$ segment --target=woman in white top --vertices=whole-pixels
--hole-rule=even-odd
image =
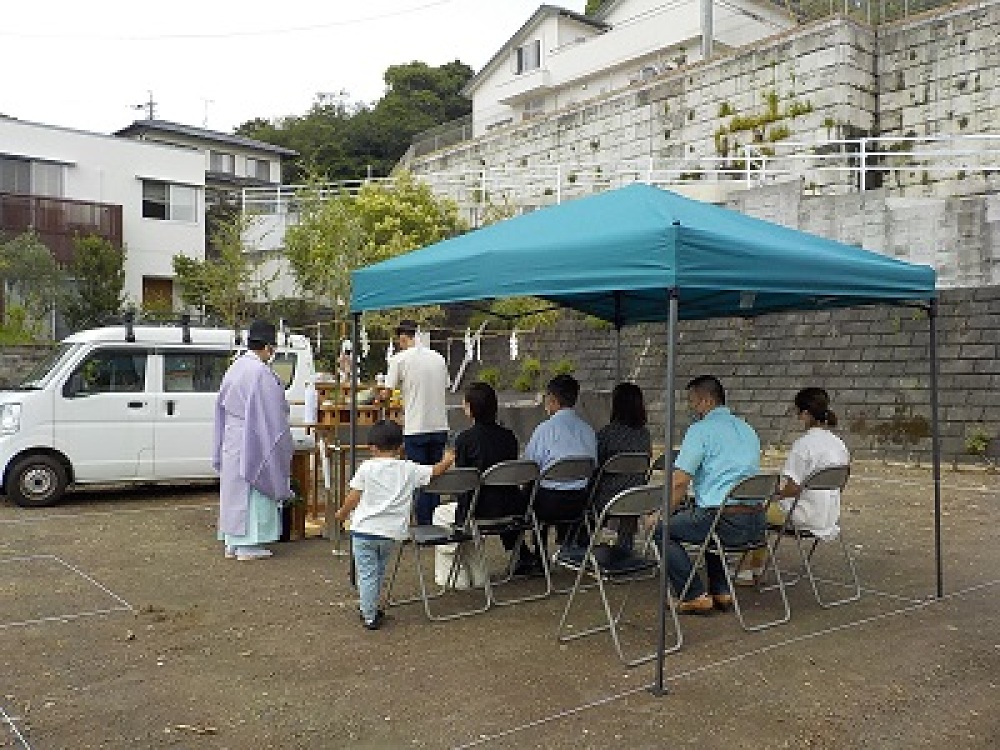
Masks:
[[[801,485],[809,475],[822,468],[850,464],[850,455],[844,443],[831,429],[837,425],[837,417],[829,407],[829,395],[823,388],[811,387],[799,391],[794,398],[796,417],[805,428],[805,433],[793,442],[782,471],[783,480],[778,493],[778,503],[768,507],[767,522],[775,526],[783,523],[796,497],[800,497],[793,513],[793,519],[798,528],[808,531],[823,540],[835,539],[839,533],[840,503],[840,490],[802,490]],[[744,585],[755,585],[762,574],[766,553],[761,550],[747,556],[737,576],[737,583]]]
[[[829,407],[829,396],[824,389],[814,387],[803,389],[796,394],[794,401],[798,419],[807,431],[793,443],[782,471],[783,481],[777,497],[785,514],[791,509],[795,498],[799,498],[793,512],[793,520],[800,529],[806,530],[823,540],[835,539],[839,535],[840,490],[802,490],[801,486],[805,479],[817,470],[850,463],[850,455],[844,443],[831,429],[837,425],[837,417]]]

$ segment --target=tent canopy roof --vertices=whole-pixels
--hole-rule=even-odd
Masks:
[[[352,277],[352,312],[434,304],[444,304],[517,296],[537,296],[621,325],[666,320],[670,292],[677,294],[681,319],[758,315],[794,309],[815,309],[883,303],[925,303],[935,296],[935,270],[767,222],[648,185],[637,184],[525,214],[353,272]]]

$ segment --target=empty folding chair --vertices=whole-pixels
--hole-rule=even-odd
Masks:
[[[757,474],[737,482],[731,489],[715,514],[710,530],[700,545],[684,545],[697,549],[691,572],[679,597],[684,600],[698,570],[705,562],[706,554],[715,554],[719,556],[736,613],[742,627],[749,632],[760,630],[787,622],[790,618],[790,610],[784,583],[776,563],[771,536],[765,532],[760,539],[743,544],[725,544],[720,537],[718,527],[727,510],[737,505],[760,504],[762,510],[770,498],[776,493],[780,479],[779,474]],[[767,549],[766,561],[774,576],[783,607],[783,615],[755,625],[748,625],[743,613],[734,579],[734,573],[738,570],[747,554],[758,549]],[[730,564],[730,557],[737,558],[735,567]]]
[[[841,509],[840,528],[835,538],[824,539],[797,524],[793,517],[802,493],[794,500],[785,518],[784,524],[770,527],[774,535],[773,551],[776,555],[781,538],[787,536],[795,539],[803,569],[810,582],[816,601],[823,607],[832,607],[859,600],[861,596],[861,588],[855,562],[845,540],[842,526],[843,514]],[[850,595],[831,601],[824,600],[821,594],[819,584],[822,580],[815,575],[813,556],[820,543],[839,543],[849,576],[845,577],[842,582],[834,580],[833,585],[841,585],[851,591]],[[850,466],[843,465],[819,469],[804,479],[801,488],[803,492],[811,490],[821,490],[842,492],[850,476]],[[798,581],[797,577],[788,582],[790,586]]]
[[[462,566],[466,566],[471,581],[473,580],[472,567],[477,561],[467,561],[463,543],[475,541],[468,521],[461,528],[453,529],[447,527],[430,525],[415,525],[410,528],[410,538],[400,546],[387,589],[388,604],[392,607],[422,600],[427,617],[431,620],[442,621],[483,612],[490,607],[489,590],[484,588],[484,604],[480,607],[444,614],[433,614],[429,602],[444,595],[453,585]],[[421,551],[425,548],[430,548],[447,544],[458,544],[446,585],[433,594],[428,591],[421,559]],[[480,484],[480,475],[476,468],[454,468],[432,479],[425,491],[443,495],[459,495],[473,492],[473,504]],[[407,547],[412,547],[420,591],[419,596],[401,600],[392,600],[391,593],[401,561]]]
[[[628,588],[615,613],[608,597],[608,587],[617,584],[631,585],[636,581],[648,577],[651,572],[660,570],[659,555],[626,558],[616,562],[605,545],[598,545],[598,538],[594,534],[581,561],[556,558],[556,564],[567,569],[576,571],[576,577],[557,630],[559,642],[566,642],[607,630],[620,660],[630,667],[654,659],[656,652],[630,659],[625,656],[619,633],[622,616],[629,599]],[[664,490],[663,485],[646,485],[624,490],[616,495],[598,515],[598,523],[602,525],[613,519],[638,522],[641,517],[657,511],[662,507]],[[569,616],[578,596],[583,589],[582,583],[585,576],[593,580],[599,592],[607,623],[570,632]],[[681,647],[682,636],[673,600],[668,594],[668,605],[677,638],[667,652],[675,651]]]

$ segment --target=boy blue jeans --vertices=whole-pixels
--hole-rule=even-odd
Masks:
[[[351,541],[353,557],[355,562],[356,578],[359,595],[361,614],[367,623],[375,619],[379,608],[381,590],[387,565],[397,543],[395,540],[384,537],[354,532]]]

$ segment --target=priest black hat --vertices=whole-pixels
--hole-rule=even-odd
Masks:
[[[275,346],[277,341],[276,330],[275,325],[263,320],[255,320],[251,324],[248,330],[248,346],[252,349],[261,348],[266,345]]]

